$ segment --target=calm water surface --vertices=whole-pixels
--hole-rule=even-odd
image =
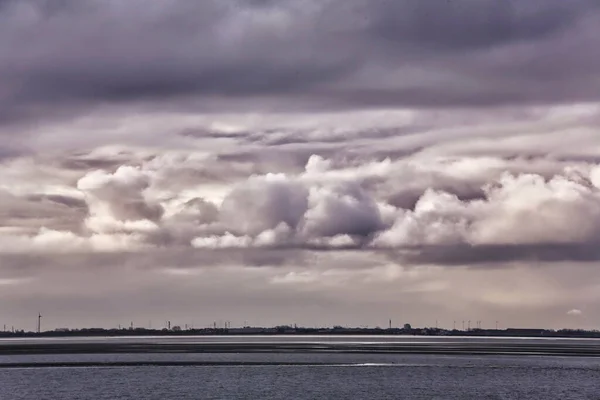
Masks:
[[[160,354],[127,354],[25,355],[0,357],[0,399],[206,399],[470,399],[513,399],[517,400],[562,399],[600,399],[600,359],[583,357],[458,356],[384,354],[308,354],[294,353],[250,354]],[[143,362],[149,364],[123,367],[49,367],[5,368],[1,364],[40,362]],[[199,361],[226,363],[221,366],[156,366],[151,363],[160,361]],[[239,361],[265,363],[259,366],[238,365]]]

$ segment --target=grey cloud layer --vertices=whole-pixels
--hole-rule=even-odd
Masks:
[[[600,14],[595,0],[557,1],[472,0],[450,1],[379,1],[352,0],[259,2],[235,0],[194,2],[181,0],[146,2],[27,0],[3,2],[0,8],[0,99],[2,121],[67,115],[82,107],[117,102],[121,104],[157,104],[163,107],[191,107],[198,110],[275,109],[313,109],[373,106],[472,106],[521,102],[545,103],[597,99],[600,60],[593,50]]]

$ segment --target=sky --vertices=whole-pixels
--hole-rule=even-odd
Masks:
[[[463,321],[481,321],[485,327],[580,328],[600,328],[600,52],[594,51],[600,31],[600,4],[595,0],[126,0],[0,0],[0,324],[33,331],[41,311],[44,329],[127,325],[163,327],[166,321],[202,327],[231,320],[231,325],[376,326],[398,325],[460,327]]]

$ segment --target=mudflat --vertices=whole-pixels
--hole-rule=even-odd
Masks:
[[[572,356],[600,357],[600,340],[538,339],[510,338],[440,338],[372,337],[312,337],[177,337],[157,338],[153,337],[123,338],[113,337],[105,338],[0,340],[0,355],[83,354],[155,353],[356,353],[466,355],[505,355]]]

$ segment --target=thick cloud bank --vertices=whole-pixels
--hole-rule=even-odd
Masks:
[[[443,157],[427,160],[416,156],[394,160],[384,159],[358,163],[313,155],[303,168],[294,173],[253,174],[226,184],[217,194],[197,176],[197,183],[189,182],[185,190],[180,190],[179,178],[190,168],[208,168],[213,160],[169,153],[157,155],[150,160],[109,170],[91,170],[83,174],[72,188],[71,197],[61,198],[63,208],[72,208],[70,215],[58,218],[80,218],[79,225],[70,230],[49,226],[41,222],[37,232],[18,234],[24,228],[19,220],[12,229],[5,228],[3,252],[28,251],[118,251],[168,248],[225,249],[240,248],[333,250],[338,249],[356,249],[397,252],[398,257],[414,260],[430,257],[446,257],[450,264],[459,252],[464,254],[464,262],[469,264],[469,255],[487,251],[490,262],[544,255],[542,249],[591,248],[600,244],[600,166],[590,163],[554,163],[552,172],[545,163],[486,157]]]

